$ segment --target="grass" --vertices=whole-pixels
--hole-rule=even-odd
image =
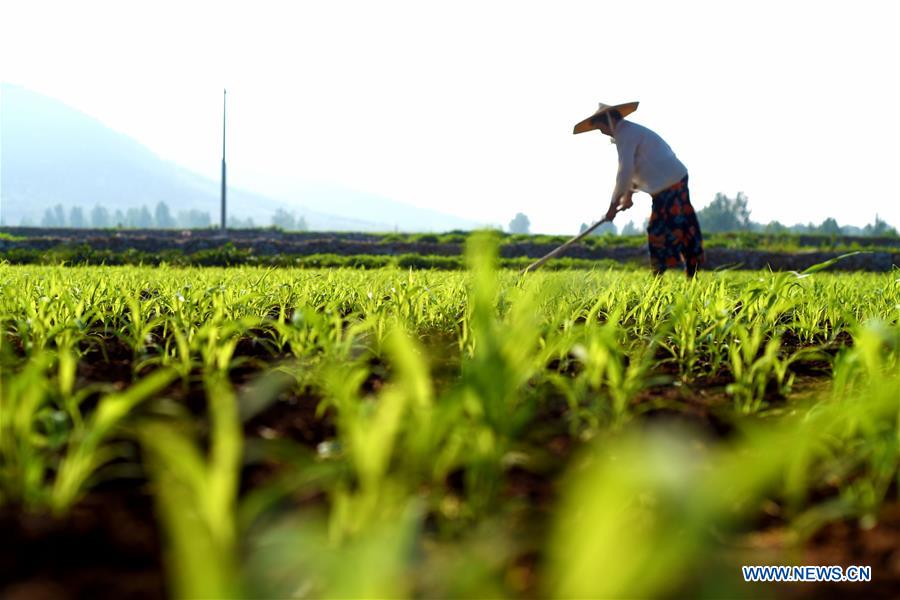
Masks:
[[[746,536],[776,527],[802,546],[835,523],[872,528],[897,504],[900,282],[894,274],[703,272],[694,280],[619,269],[518,273],[500,270],[495,238],[469,239],[464,271],[181,267],[0,265],[0,514],[72,517],[83,503],[111,489],[146,490],[152,495],[170,592],[178,596],[648,596],[668,592],[714,597],[742,592],[737,569]]]

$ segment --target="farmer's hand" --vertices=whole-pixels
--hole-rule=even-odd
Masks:
[[[617,203],[611,203],[607,212],[605,216],[606,220],[612,222],[617,212]]]
[[[616,201],[615,200],[611,203],[606,215],[606,220],[612,221],[615,217],[616,213],[622,210],[626,210],[633,206],[632,195],[633,197],[633,192],[629,191],[623,195]]]

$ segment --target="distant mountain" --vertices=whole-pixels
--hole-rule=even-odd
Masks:
[[[160,158],[134,139],[110,129],[97,120],[53,99],[14,85],[2,84],[0,90],[0,212],[5,225],[16,225],[25,220],[38,224],[47,208],[60,204],[68,211],[71,206],[81,206],[87,213],[97,204],[111,211],[147,206],[152,212],[158,202],[166,202],[172,212],[196,210],[210,213],[214,223],[218,221],[219,182],[202,176]],[[414,207],[371,194],[328,184],[298,184],[278,189],[276,194],[262,194],[228,187],[229,216],[254,219],[256,224],[268,225],[274,212],[280,207],[304,217],[311,229],[372,231],[379,230],[429,231],[472,228],[477,224],[431,210]]]

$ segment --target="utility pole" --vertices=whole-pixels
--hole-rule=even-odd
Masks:
[[[226,157],[225,152],[226,148],[225,144],[226,138],[226,96],[227,90],[223,89],[223,112],[222,157],[221,191],[221,229],[224,233],[226,230]]]

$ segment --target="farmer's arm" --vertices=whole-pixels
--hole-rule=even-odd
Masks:
[[[632,202],[631,198],[632,194],[632,180],[634,173],[634,158],[636,150],[633,145],[628,143],[624,140],[617,140],[617,147],[619,158],[619,166],[616,181],[609,208],[606,216],[610,221],[614,218],[616,211],[620,203],[627,207],[631,206]]]

